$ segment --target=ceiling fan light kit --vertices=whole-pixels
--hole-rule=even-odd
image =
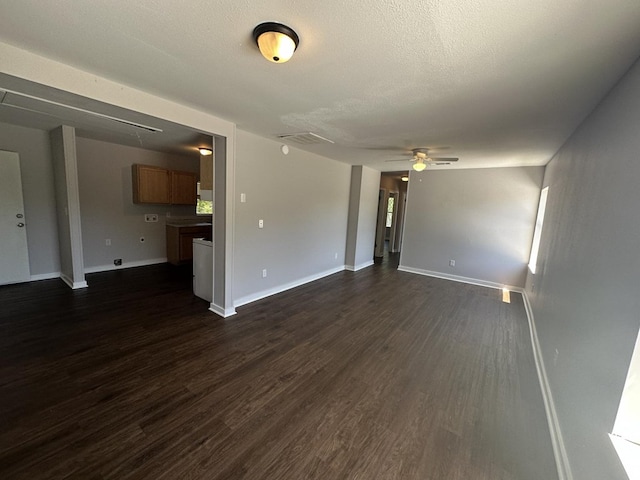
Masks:
[[[418,172],[420,172],[424,170],[428,166],[424,163],[424,159],[418,157],[413,166],[413,169]]]
[[[408,161],[414,162],[412,167],[414,171],[420,172],[426,169],[430,165],[447,165],[458,161],[458,158],[454,158],[432,157],[428,156],[428,148],[415,148],[411,150],[412,158]],[[406,161],[406,159],[398,159],[396,160],[386,160],[386,162]]]
[[[299,44],[299,38],[295,31],[289,27],[280,23],[270,22],[265,22],[255,27],[253,31],[253,38],[263,56],[268,60],[274,63],[283,63],[288,61],[293,55]]]

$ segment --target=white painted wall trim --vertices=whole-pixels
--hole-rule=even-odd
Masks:
[[[236,314],[237,313],[235,309],[236,308],[228,308],[226,309],[211,302],[209,310],[214,313],[223,318],[227,318]]]
[[[237,307],[242,306],[256,301],[297,287],[345,270],[345,265],[299,279],[295,281],[284,284],[236,299],[233,306]]]
[[[346,270],[355,272],[373,265],[374,263],[373,258],[372,260],[365,262],[362,263],[355,266],[351,265],[346,265],[345,268]]]
[[[103,265],[85,268],[85,274],[90,273],[95,273],[115,270],[119,270],[129,268],[159,264],[167,262],[167,257],[162,258],[148,259],[139,261],[129,262],[124,263],[120,266],[116,266],[112,264]]]
[[[533,312],[527,295],[525,289],[517,289],[522,295],[529,325],[535,362],[544,403],[551,438],[552,446],[556,462],[559,480],[573,480],[573,476],[564,443],[546,371],[539,341],[537,334]]]
[[[60,279],[66,283],[70,288],[74,289],[87,288],[88,286],[87,282],[85,281],[77,282],[73,282],[68,276],[64,274],[60,274]]]
[[[36,281],[52,279],[56,279],[61,277],[61,272],[52,272],[50,273],[38,274],[34,275],[30,275],[30,280],[31,282]]]
[[[497,289],[501,289],[506,288],[512,291],[522,292],[522,288],[516,286],[508,285],[477,279],[438,272],[414,268],[401,265],[397,268],[400,271],[438,278],[448,280]]]

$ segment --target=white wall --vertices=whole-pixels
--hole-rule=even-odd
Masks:
[[[32,278],[54,277],[59,275],[60,270],[56,206],[50,141],[48,132],[4,123],[0,123],[0,150],[16,151],[20,156],[22,184],[25,207],[25,215],[29,255],[30,271]]]
[[[460,277],[477,280],[483,283],[524,287],[526,272],[541,185],[544,171],[544,167],[522,167],[486,169],[427,171],[421,173],[411,172],[410,177],[400,267],[411,271]],[[455,260],[455,267],[448,266],[451,259]]]
[[[544,183],[550,187],[537,271],[527,279],[527,292],[531,301],[546,369],[574,479],[626,479],[605,434],[611,431],[640,323],[640,256],[638,252],[640,240],[640,65],[637,63],[578,129],[548,165]]]
[[[195,216],[195,206],[146,205],[134,204],[132,200],[132,165],[137,163],[184,171],[199,172],[199,158],[197,154],[192,157],[170,154],[77,137],[77,148],[81,214],[85,269],[91,272],[114,268],[113,260],[119,258],[123,260],[123,267],[166,261],[166,244],[165,227],[167,219],[166,214],[170,213],[169,221],[174,217]],[[157,223],[144,222],[144,213],[155,213],[160,217]],[[111,247],[105,244],[106,239],[111,239]],[[140,236],[145,238],[144,244],[140,242]]]
[[[380,181],[380,172],[364,166],[353,166],[351,176],[346,255],[345,263],[349,270],[358,270],[372,264],[374,251],[378,202],[378,196]]]
[[[280,143],[238,130],[237,135],[235,226],[234,239],[234,299],[237,306],[291,286],[344,268],[348,208],[351,166],[290,147],[288,156],[281,152]],[[239,203],[241,193],[246,193],[246,203]],[[264,219],[264,229],[258,229],[258,219]],[[267,269],[267,278],[262,278],[262,269]]]
[[[58,225],[58,238],[60,249],[61,279],[72,288],[83,288],[87,286],[84,275],[84,268],[82,246],[82,233],[78,183],[75,128],[64,125],[50,131],[51,148],[56,196],[56,205]]]

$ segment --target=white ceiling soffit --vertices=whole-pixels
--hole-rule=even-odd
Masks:
[[[177,124],[145,115],[76,95],[0,74],[0,85],[10,85],[13,89],[0,90],[0,122],[10,123],[45,130],[51,130],[62,124],[75,127],[78,136],[98,140],[171,153],[191,156],[199,159],[199,153],[196,147],[212,147],[212,136]]]
[[[544,164],[640,55],[640,0],[535,0],[406,0],[397,3],[374,0],[301,0],[297,2],[233,0],[175,2],[171,0],[111,0],[107,2],[18,0],[1,2],[0,11],[0,41],[235,122],[240,128],[272,139],[281,132],[311,132],[333,141],[298,146],[350,164],[364,164],[384,171],[394,167],[385,162],[420,146],[461,160],[457,163],[437,168],[463,168]],[[266,21],[279,21],[292,27],[300,37],[300,44],[291,61],[279,66],[263,59],[250,36],[255,26]]]
[[[47,115],[58,118],[69,118],[69,119],[81,117],[88,122],[92,119],[97,124],[109,123],[111,128],[117,128],[117,126],[127,127],[131,127],[153,133],[162,132],[161,128],[151,126],[89,110],[41,98],[18,92],[5,91],[0,103],[7,106],[13,107],[31,112]],[[110,123],[115,121],[115,125]],[[121,131],[126,131],[124,127]]]

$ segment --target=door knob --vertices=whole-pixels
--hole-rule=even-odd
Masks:
[[[19,227],[24,227],[25,224],[21,222],[16,225]]]
[[[17,216],[15,217],[19,218],[23,218],[24,216],[23,214],[19,213],[15,215]]]

